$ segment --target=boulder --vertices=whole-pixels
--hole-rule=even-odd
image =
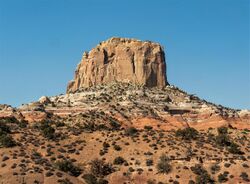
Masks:
[[[46,104],[50,103],[50,99],[46,96],[41,96],[43,97],[39,98],[39,102],[42,104]]]

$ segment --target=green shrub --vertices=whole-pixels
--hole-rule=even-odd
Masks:
[[[148,181],[147,179],[147,184],[155,184],[155,181],[150,179]]]
[[[33,126],[38,129],[39,129],[44,137],[48,139],[54,139],[55,137],[55,129],[51,126],[51,122],[45,121],[41,121],[41,122]]]
[[[228,128],[223,126],[224,127],[221,127],[217,128],[218,135],[219,134],[227,134],[228,132]]]
[[[207,172],[206,171],[202,166],[203,165],[197,164],[196,165],[191,167],[191,170],[194,174],[199,175],[203,173],[203,172]]]
[[[123,149],[118,145],[114,144],[116,145],[113,146],[116,151],[119,151]]]
[[[148,166],[152,166],[153,164],[153,160],[151,159],[147,159],[146,162],[147,167]]]
[[[122,157],[118,156],[120,157],[116,157],[113,162],[113,164],[117,165],[121,165],[125,162],[127,161]]]
[[[8,126],[4,123],[0,123],[0,135],[3,134],[5,134],[6,132],[6,134],[11,132],[10,127]]]
[[[144,129],[148,131],[153,129],[153,127],[151,126],[144,126]]]
[[[104,148],[106,149],[110,147],[110,144],[106,142],[104,142],[103,145]]]
[[[221,172],[218,176],[218,181],[221,183],[227,182],[228,180],[228,179],[225,174],[221,174]]]
[[[197,164],[195,166],[191,167],[191,171],[195,174],[197,175],[196,178],[196,183],[203,184],[214,183],[214,181],[208,173],[202,166],[203,165]]]
[[[55,129],[53,127],[49,126],[47,127],[43,129],[42,128],[42,132],[43,136],[49,139],[51,139],[55,138]]]
[[[168,157],[164,154],[160,157],[158,164],[157,165],[157,169],[159,173],[166,174],[170,173],[172,169],[172,167],[169,162],[170,161]]]
[[[111,119],[110,123],[112,131],[113,130],[119,130],[121,126],[122,125],[118,122],[112,119]]]
[[[246,172],[242,172],[240,176],[244,181],[249,182],[250,182],[250,180],[248,174]]]
[[[112,173],[113,171],[112,165],[104,162],[103,160],[96,159],[92,161],[91,160],[90,166],[91,164],[91,168],[90,169],[92,174],[98,177],[103,177]]]
[[[26,128],[28,124],[28,122],[24,120],[22,121],[20,121],[18,125],[19,125],[20,128]]]
[[[229,152],[233,154],[242,154],[244,153],[240,150],[239,145],[230,140],[229,136],[226,134],[218,134],[220,135],[216,136],[215,141],[217,145],[224,147],[226,147]]]
[[[64,127],[65,125],[65,123],[63,122],[57,121],[56,123],[55,121],[55,126],[58,127]]]
[[[231,142],[229,148],[228,146],[228,151],[233,154],[242,154],[244,153],[240,150],[239,145],[235,144],[237,143]]]
[[[212,165],[210,169],[212,169],[210,170],[215,173],[219,171],[220,171],[221,167],[217,164],[213,164],[215,165]]]
[[[100,124],[96,126],[96,130],[109,130],[109,128],[104,124]]]
[[[230,146],[231,143],[229,138],[228,135],[224,134],[220,134],[215,137],[215,142],[218,144],[216,145],[223,146]]]
[[[92,174],[87,174],[83,175],[83,177],[84,181],[88,184],[97,184],[97,178]]]
[[[11,147],[12,147],[16,145],[16,143],[12,137],[11,136],[4,133],[5,134],[0,135],[0,146],[3,147],[8,147],[6,148]]]
[[[9,116],[11,117],[1,117],[0,120],[0,124],[5,123],[16,123],[16,124],[20,122],[13,116]]]
[[[196,129],[189,127],[188,128],[182,129],[178,129],[176,132],[176,136],[181,137],[183,139],[187,140],[191,140],[196,139],[199,133],[198,132]]]
[[[207,172],[203,173],[201,175],[197,175],[195,181],[196,179],[196,183],[201,184],[210,184],[215,183],[213,179],[211,177]]]
[[[59,179],[58,182],[61,184],[74,184],[67,178],[63,179]],[[39,184],[41,182],[36,183]]]
[[[55,164],[56,168],[64,172],[66,172],[72,175],[73,176],[77,177],[78,176],[81,174],[81,169],[73,164],[71,161],[67,160],[63,160],[61,161],[57,161]]]
[[[189,180],[188,184],[195,184],[195,181],[191,180]]]
[[[107,184],[110,183],[106,180],[102,178],[100,178],[97,184]]]
[[[130,136],[135,136],[137,134],[138,130],[137,129],[133,127],[130,127],[125,130],[125,135]]]
[[[87,131],[90,131],[91,132],[96,130],[96,127],[94,123],[85,123],[83,129]]]

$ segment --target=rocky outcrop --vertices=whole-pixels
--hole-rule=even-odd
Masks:
[[[50,103],[50,99],[46,96],[42,96],[42,98],[41,96],[39,100],[38,100],[41,104],[45,104]]]
[[[135,84],[144,85],[148,87],[163,87],[168,84],[166,77],[166,68],[165,57],[163,49],[158,43],[154,43],[149,41],[141,41],[133,39],[119,38],[113,38],[101,43],[96,47],[89,52],[84,52],[82,59],[80,63],[77,67],[74,80],[69,82],[67,89],[67,93],[74,92],[81,88],[82,88],[108,83],[115,81],[122,82],[127,82]]]

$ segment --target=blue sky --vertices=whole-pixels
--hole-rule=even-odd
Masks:
[[[73,78],[74,71],[81,58],[83,51],[89,50],[102,41],[114,36],[136,38],[143,40],[151,40],[161,43],[165,48],[167,63],[167,74],[169,82],[188,92],[215,103],[235,108],[250,108],[250,77],[249,44],[249,0],[146,0],[35,0],[0,0],[0,102],[15,106],[35,100],[44,95],[50,96],[65,93],[67,82]]]

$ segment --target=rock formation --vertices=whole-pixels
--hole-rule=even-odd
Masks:
[[[166,70],[165,55],[163,49],[160,44],[147,41],[141,41],[133,39],[121,38],[113,38],[101,43],[96,47],[89,52],[84,52],[82,59],[80,63],[77,67],[74,80],[69,82],[67,89],[67,93],[74,92],[81,88],[93,86],[100,84],[109,83],[114,81],[125,82],[129,82],[135,84],[144,85],[148,87],[163,87],[168,84],[166,77]]]

